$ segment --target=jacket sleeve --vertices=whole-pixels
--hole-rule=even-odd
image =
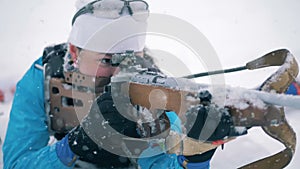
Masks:
[[[13,102],[5,140],[3,147],[4,161],[4,168],[8,169],[12,168],[16,169],[33,168],[39,169],[58,168],[62,169],[67,167],[59,159],[55,150],[56,144],[48,145],[49,135],[47,123],[47,119],[44,108],[44,80],[43,71],[38,69],[33,65],[37,64],[42,65],[42,59],[40,58],[33,64],[16,86],[16,91]]]
[[[176,154],[167,154],[165,149],[159,147],[156,143],[154,147],[151,143],[150,145],[147,149],[143,151],[138,160],[138,163],[142,169],[157,169],[166,168],[179,169],[183,169],[182,165],[186,158],[182,155],[177,156]],[[171,125],[171,130],[176,132],[178,133],[182,133],[181,126],[181,121],[175,112],[167,112],[167,115],[170,121]],[[205,161],[197,163],[189,163],[185,166],[190,169],[209,169],[210,167],[210,160]]]
[[[143,152],[138,160],[138,162],[139,166],[143,169],[157,169],[166,168],[179,169],[183,169],[180,164],[178,160],[178,158],[176,154],[167,154],[163,149],[158,146],[152,146],[150,145],[147,149],[143,151]],[[181,122],[175,112],[167,112],[167,115],[170,121],[171,125],[171,130],[181,133]]]

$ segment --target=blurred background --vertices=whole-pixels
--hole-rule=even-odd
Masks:
[[[227,1],[215,0],[209,2],[202,0],[197,1],[187,0],[183,1],[175,0],[168,0],[160,1],[148,0],[151,12],[171,15],[184,20],[198,28],[203,33],[213,46],[219,57],[221,64],[225,68],[243,65],[247,62],[264,54],[275,49],[282,48],[288,48],[295,56],[299,57],[300,53],[299,45],[300,37],[300,24],[298,21],[300,3],[296,0],[289,0],[285,1],[279,0],[229,0]],[[1,54],[0,71],[1,85],[3,79],[18,79],[27,69],[34,60],[41,56],[44,47],[48,45],[64,42],[67,40],[69,32],[71,28],[71,19],[75,11],[74,4],[75,0],[62,1],[54,0],[50,1],[42,0],[33,0],[29,2],[25,2],[18,0],[11,2],[7,0],[0,0],[0,7],[1,12],[0,19],[1,22],[0,31],[1,38],[0,43]],[[253,85],[248,80],[258,83],[259,78],[249,78],[253,73],[261,77],[263,73],[248,71],[233,74],[226,78],[226,82],[230,84],[248,87]],[[238,81],[235,77],[239,77]]]

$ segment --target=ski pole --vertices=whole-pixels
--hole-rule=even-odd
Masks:
[[[241,71],[246,69],[251,70],[267,67],[272,66],[278,66],[282,65],[285,61],[286,55],[289,51],[286,49],[280,49],[266,54],[262,56],[261,57],[249,62],[244,66],[233,68],[221,70],[212,71],[200,73],[184,76],[182,77],[185,78],[190,79],[195,78],[212,75],[226,73]]]

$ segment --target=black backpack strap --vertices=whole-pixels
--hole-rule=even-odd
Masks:
[[[48,108],[50,111],[50,105],[49,103],[50,99],[49,82],[50,78],[64,78],[64,72],[63,74],[64,66],[64,58],[66,55],[68,46],[67,43],[64,43],[60,44],[49,46],[44,49],[42,58],[42,62],[44,66],[45,86],[45,107],[46,113],[49,119],[49,113],[51,112],[47,112]],[[50,134],[54,136],[57,140],[61,140],[65,135],[67,133],[59,133],[53,132],[55,133],[50,132]],[[51,125],[50,122],[49,125]]]
[[[49,46],[44,49],[42,59],[43,65],[45,65],[46,63],[45,70],[45,75],[52,77],[63,78],[64,78],[63,69],[64,62],[64,58],[66,54],[68,45],[66,44],[68,43],[63,43],[61,44],[56,45],[52,46]]]

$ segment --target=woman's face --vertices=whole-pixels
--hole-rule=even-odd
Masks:
[[[96,52],[82,49],[78,51],[77,61],[78,65],[77,65],[80,72],[83,74],[91,76],[104,77],[110,77],[115,74],[118,70],[118,68],[116,67],[111,66],[111,63],[110,63],[112,56],[107,54],[101,53]]]
[[[69,50],[73,60],[75,63],[80,73],[90,76],[103,77],[110,77],[116,74],[120,71],[120,68],[111,65],[112,54],[108,54],[91,51],[90,50],[80,49],[75,46],[71,44],[70,45],[70,50]],[[143,52],[136,52],[135,55],[141,57],[143,57]]]

